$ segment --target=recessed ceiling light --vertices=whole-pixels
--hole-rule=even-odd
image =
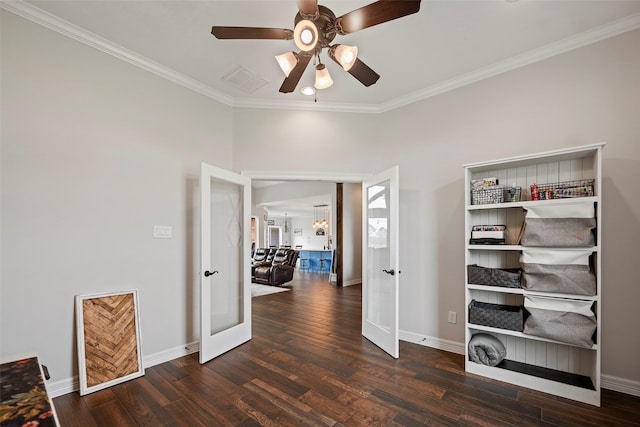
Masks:
[[[304,95],[310,96],[315,94],[315,89],[314,87],[306,86],[301,88],[300,92]]]

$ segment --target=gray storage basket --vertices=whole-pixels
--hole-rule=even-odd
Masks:
[[[531,247],[589,247],[595,245],[594,231],[596,224],[596,218],[525,218],[525,227],[521,241],[521,245]]]
[[[524,323],[524,311],[522,306],[516,306],[496,304],[480,302],[472,300],[469,306],[469,322],[473,324],[486,326],[522,332]]]
[[[594,342],[593,338],[597,327],[596,317],[587,317],[576,313],[528,308],[529,315],[524,325],[523,332],[525,334],[550,339],[582,347],[589,348],[593,346]]]
[[[467,266],[468,283],[472,284],[494,286],[512,288],[521,288],[521,269],[517,268],[501,269],[503,268],[490,268],[479,266],[475,264]]]
[[[561,293],[594,296],[597,292],[596,276],[587,265],[550,265],[530,263],[521,263],[523,268],[522,281],[522,288],[529,290],[556,293]]]

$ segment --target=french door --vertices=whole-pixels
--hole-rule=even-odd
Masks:
[[[200,186],[201,190],[201,262],[200,311],[201,315],[200,330],[200,363],[204,363],[251,339],[251,314],[250,239],[251,235],[250,218],[251,179],[204,163],[201,166]]]
[[[363,248],[362,252],[363,262],[362,305],[362,335],[395,358],[399,358],[398,298],[399,292],[399,258],[398,254],[399,230],[399,168],[396,166],[363,181],[362,202],[363,222]]]

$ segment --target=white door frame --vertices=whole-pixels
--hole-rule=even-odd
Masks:
[[[342,173],[303,172],[264,171],[242,171],[241,174],[249,177],[253,180],[297,181],[321,181],[339,183],[361,183],[366,179],[372,176],[374,174]]]
[[[350,174],[310,172],[294,172],[272,171],[242,171],[240,175],[245,175],[251,178],[251,180],[299,181],[320,181],[338,183],[350,183],[361,184],[375,174]],[[363,211],[365,208],[363,205]],[[398,357],[397,355],[393,357]]]

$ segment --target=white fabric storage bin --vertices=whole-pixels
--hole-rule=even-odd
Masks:
[[[592,202],[587,202],[585,203],[575,203],[560,205],[527,206],[527,218],[595,218],[595,208]]]
[[[525,218],[525,226],[521,241],[522,246],[537,247],[589,247],[595,244],[593,230],[596,226],[595,209],[592,202],[576,203],[564,205],[528,206]]]
[[[520,260],[521,266],[523,271],[521,285],[523,289],[535,291],[562,293],[593,296],[597,293],[596,277],[591,269],[589,259],[592,251],[579,249],[571,250],[546,249],[534,248],[524,248]]]
[[[526,295],[525,293],[524,305],[529,314],[524,324],[523,333],[530,335],[551,339],[586,348],[590,348],[594,345],[593,337],[596,327],[596,319],[592,309],[593,302]]]

